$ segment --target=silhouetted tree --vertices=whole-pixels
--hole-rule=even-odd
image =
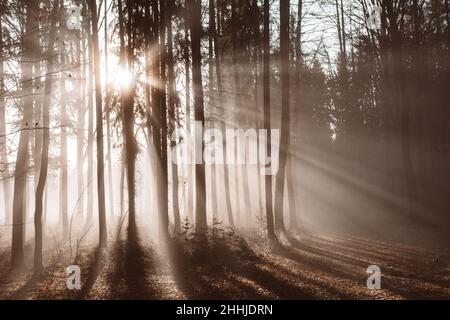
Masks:
[[[97,176],[98,198],[99,226],[99,245],[101,248],[106,247],[107,233],[105,203],[104,169],[104,158],[103,135],[103,115],[102,94],[101,90],[102,88],[100,74],[100,60],[98,34],[98,24],[96,0],[90,0],[89,4],[92,22],[92,40],[94,64],[95,85],[96,107],[96,132],[97,140],[96,138],[97,152]]]

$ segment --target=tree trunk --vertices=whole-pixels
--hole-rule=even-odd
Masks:
[[[343,47],[343,42],[341,28],[341,18],[339,8],[339,4],[338,0],[335,0],[336,16],[337,24],[337,28],[339,43],[339,47],[341,56],[344,50]]]
[[[34,274],[37,275],[41,274],[43,270],[43,260],[42,256],[43,246],[43,216],[44,194],[46,188],[46,184],[48,168],[48,154],[50,142],[50,131],[49,127],[50,123],[50,107],[53,81],[51,77],[46,77],[45,84],[45,93],[43,107],[43,121],[42,125],[43,129],[42,152],[40,164],[40,170],[35,199],[35,213],[34,217],[35,235],[34,269]],[[53,62],[54,50],[53,45],[55,41],[55,28],[57,17],[59,1],[56,0],[52,10],[50,31],[49,40],[49,45],[46,58],[47,62],[47,70],[48,74],[53,74],[54,70]]]
[[[94,157],[93,153],[94,137],[94,105],[93,96],[94,88],[93,65],[92,61],[93,57],[92,40],[91,31],[87,29],[88,39],[88,78],[89,86],[87,91],[88,101],[88,132],[87,161],[88,165],[87,172],[87,208],[85,228],[86,230],[92,226],[93,220],[94,198]],[[90,28],[90,22],[88,22],[88,28]]]
[[[220,61],[219,46],[218,34],[217,29],[214,24],[213,33],[214,48],[215,64],[217,81],[218,99],[218,104],[219,110],[222,110],[223,102],[223,93],[222,74]],[[227,208],[227,216],[228,222],[231,227],[234,227],[234,221],[232,209],[230,189],[229,165],[225,160],[223,165],[224,169],[224,182],[225,200]],[[224,121],[221,121],[221,129],[223,137],[227,136],[226,135],[226,125]],[[225,158],[227,153],[227,148],[226,141],[224,141],[223,152]],[[220,19],[219,10],[217,10],[217,25],[221,24],[220,23]]]
[[[160,73],[161,77],[161,110],[160,114],[161,136],[162,136],[161,143],[161,166],[162,170],[161,175],[161,183],[160,187],[162,192],[160,201],[161,201],[160,211],[161,215],[161,221],[160,232],[163,237],[167,237],[169,224],[168,207],[168,149],[167,142],[168,138],[167,107],[167,96],[166,98],[167,86],[167,59],[166,36],[166,22],[165,1],[160,1],[160,47],[159,45],[160,53],[160,65],[161,69]]]
[[[283,205],[286,167],[290,129],[290,114],[289,110],[290,106],[289,101],[290,86],[289,59],[289,22],[290,0],[280,0],[280,46],[281,52],[280,56],[281,62],[281,75],[282,97],[281,133],[281,138],[279,146],[279,157],[280,161],[276,181],[275,210],[275,229],[280,232],[285,232]]]
[[[28,168],[28,149],[30,132],[33,113],[33,99],[32,95],[33,91],[32,83],[33,75],[32,61],[33,57],[33,51],[36,47],[35,36],[30,37],[22,37],[22,49],[23,49],[21,66],[22,66],[23,113],[23,116],[21,124],[21,128],[16,160],[13,205],[13,217],[11,259],[11,265],[13,269],[19,269],[24,267],[24,232],[26,223],[25,219],[26,213],[26,191]],[[26,18],[24,34],[30,33],[39,27],[35,17],[38,11],[37,4],[29,1],[23,1],[26,8]]]
[[[209,25],[208,40],[209,44],[208,49],[208,59],[209,57],[208,66],[208,78],[209,86],[208,88],[209,102],[211,113],[210,118],[210,122],[213,129],[215,119],[213,110],[215,103],[214,94],[213,77],[214,63],[213,65],[214,57],[214,35],[216,31],[215,16],[215,0],[209,0]],[[216,160],[210,165],[211,187],[211,204],[212,214],[215,219],[219,219],[217,209],[217,190],[216,173],[217,169]],[[214,153],[214,158],[216,155]],[[217,59],[217,55],[215,58]]]
[[[266,150],[267,154],[271,155],[271,130],[270,87],[270,15],[270,7],[269,0],[264,0],[264,37],[263,41],[264,53],[263,61],[264,71],[263,83],[264,91],[264,127],[267,133]],[[267,230],[269,241],[275,241],[276,237],[274,227],[272,186],[272,176],[269,174],[265,174],[265,191],[266,213]]]
[[[60,103],[61,108],[60,119],[60,204],[60,214],[59,216],[63,234],[63,239],[67,240],[69,235],[68,212],[68,178],[67,155],[67,124],[68,119],[65,87],[65,74],[61,72],[60,85],[60,90],[61,94]],[[64,44],[64,37],[61,33],[59,36],[63,38],[59,42],[60,68],[65,70],[66,53]],[[60,7],[63,7],[63,1],[60,1]]]
[[[287,181],[289,205],[289,213],[290,221],[289,228],[294,231],[298,229],[298,219],[297,215],[296,196],[295,187],[294,182],[296,173],[293,170],[293,156],[291,152],[291,147],[289,153],[289,157],[287,165],[287,173],[286,177]]]
[[[296,70],[297,78],[296,76],[297,83],[297,87],[298,89],[298,84],[301,76],[302,54],[301,40],[302,34],[302,22],[303,4],[303,0],[298,0],[297,24],[296,32],[295,45],[296,66]]]
[[[192,60],[192,67],[194,94],[195,120],[202,124],[202,131],[205,125],[204,108],[204,100],[201,67],[201,35],[202,31],[201,18],[201,0],[189,0],[190,21]],[[203,158],[200,164],[196,162],[196,229],[204,231],[207,227],[206,203],[205,184],[205,167],[204,167]],[[195,155],[198,157],[202,156],[205,148],[203,137],[201,135],[201,148],[197,148],[202,151],[202,155]],[[199,135],[198,128],[196,128],[195,136]]]
[[[234,80],[234,104],[235,128],[237,128],[239,115],[241,109],[240,86],[240,62],[238,48],[238,42],[237,33],[239,28],[238,25],[238,10],[237,5],[240,5],[239,1],[232,1],[231,9],[232,13],[231,12],[232,44],[232,60]],[[235,180],[236,202],[236,213],[238,217],[238,222],[242,222],[242,214],[240,206],[241,200],[240,202],[239,179],[239,173],[241,166],[236,163],[235,166]],[[235,147],[234,154],[236,158],[239,158],[237,146],[237,143],[235,143]],[[250,199],[246,199],[247,202]]]
[[[255,74],[254,97],[256,119],[255,123],[258,130],[261,126],[261,121],[260,117],[261,113],[260,106],[260,98],[259,93],[261,85],[261,73],[259,69],[262,64],[261,60],[262,55],[259,54],[261,50],[261,42],[260,19],[260,9],[258,5],[258,0],[253,0],[252,3],[253,26],[254,42],[253,58],[254,62]],[[257,144],[257,168],[256,172],[257,176],[257,186],[258,208],[258,215],[263,213],[262,191],[261,174],[261,166],[259,154],[260,154],[260,137],[258,133],[256,142]]]
[[[189,30],[188,23],[186,20],[184,32],[185,36],[185,58],[184,56],[185,64],[185,78],[186,110],[186,127],[189,133],[192,137],[193,132],[191,132],[191,90],[190,71],[190,67],[189,40]],[[192,171],[196,168],[189,163],[186,165],[187,169],[187,211],[189,219],[193,222],[194,220],[194,187]],[[190,144],[188,146],[188,155],[190,160],[192,157],[193,151]]]
[[[132,92],[134,88],[121,87],[121,103],[123,127],[123,133],[125,141],[124,149],[125,159],[125,165],[128,189],[128,230],[130,238],[133,239],[137,234],[135,202],[135,164],[137,152],[137,146],[134,135],[134,100]],[[119,13],[119,25],[120,47],[120,60],[121,68],[127,69],[127,72],[131,72],[132,68],[132,44],[131,40],[132,36],[131,26],[132,12],[132,1],[126,4],[127,8],[128,20],[126,33],[128,38],[127,51],[125,47],[125,34],[123,9],[121,0],[118,1]]]
[[[90,0],[89,2],[92,22],[92,39],[94,63],[95,86],[96,106],[96,132],[97,136],[96,140],[97,148],[97,176],[98,198],[99,224],[99,247],[102,248],[106,247],[107,235],[106,221],[105,202],[104,170],[103,130],[103,116],[101,84],[100,69],[99,40],[98,42],[98,24],[96,0]]]
[[[84,211],[84,194],[85,190],[84,181],[84,137],[85,115],[85,82],[82,80],[85,76],[86,72],[85,61],[85,49],[81,57],[81,34],[78,32],[77,39],[77,45],[76,49],[77,53],[77,63],[80,72],[78,78],[81,79],[77,81],[78,94],[77,101],[77,176],[77,196],[76,221],[81,223]]]
[[[108,58],[109,53],[108,48],[108,8],[106,0],[105,0],[104,7],[104,44],[105,50],[104,54],[105,64],[105,81],[106,95],[105,99],[106,117],[107,143],[107,148],[108,174],[109,212],[109,216],[114,220],[115,215],[114,210],[113,180],[112,165],[112,156],[111,133],[111,122],[110,117],[111,99],[108,72],[109,63]]]
[[[387,13],[390,23],[389,27],[392,39],[392,48],[394,81],[397,97],[397,103],[400,109],[400,115],[401,159],[405,181],[408,206],[408,210],[411,217],[413,217],[417,209],[417,183],[412,160],[411,141],[411,120],[410,99],[407,92],[407,84],[403,53],[403,43],[400,27],[397,23],[397,18],[391,1],[386,1],[385,4]]]
[[[11,206],[10,199],[11,201],[9,174],[10,174],[9,167],[7,151],[6,124],[5,91],[4,77],[2,76],[0,78],[0,165],[0,172],[2,180],[3,188],[5,222],[6,226],[11,224]],[[0,14],[0,51],[3,51],[3,26],[2,22],[3,18]],[[4,74],[4,70],[3,59],[0,63],[0,75]]]
[[[175,85],[174,56],[173,50],[172,17],[175,12],[174,0],[170,0],[168,3],[168,19],[167,23],[168,43],[168,76],[169,98],[169,111],[170,131],[170,135],[174,132],[178,124],[178,107],[176,90]],[[181,230],[181,223],[179,203],[178,199],[179,191],[178,165],[172,161],[171,163],[172,175],[172,199],[174,219],[174,235],[178,234]],[[171,146],[173,149],[176,145],[178,141],[171,141],[172,145]]]
[[[229,165],[224,160],[224,179],[225,195],[225,199],[227,207],[227,216],[229,225],[234,228],[235,225],[233,216],[231,200],[230,185]],[[225,138],[226,134],[226,126],[225,121],[221,121],[221,128],[222,134]],[[223,148],[224,156],[226,160],[227,149],[227,146],[226,141],[224,141]]]

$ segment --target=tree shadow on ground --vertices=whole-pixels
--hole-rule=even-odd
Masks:
[[[37,293],[42,284],[43,283],[50,278],[50,274],[41,274],[43,275],[29,277],[25,284],[23,285],[12,293],[7,299],[10,300],[17,300],[22,299],[31,293]]]
[[[169,254],[175,279],[181,290],[188,299],[271,299],[275,298],[290,299],[303,299],[314,298],[314,294],[294,284],[287,278],[280,277],[273,272],[276,267],[254,252],[243,238],[237,236],[215,239],[205,235],[200,235],[198,239],[187,241],[173,240],[169,246]]]
[[[108,280],[111,288],[111,294],[114,299],[158,299],[158,288],[150,283],[149,276],[154,272],[154,266],[152,258],[151,248],[144,248],[138,236],[137,231],[132,232],[128,232],[127,239],[117,239],[114,245],[112,253],[112,261],[114,261],[111,271],[108,276]]]
[[[90,257],[86,272],[87,276],[86,281],[82,284],[82,288],[76,295],[76,299],[86,298],[89,294],[95,283],[103,268],[105,264],[105,250],[101,248],[97,247],[90,255]]]
[[[303,242],[297,241],[290,241],[291,247],[278,247],[276,253],[297,263],[301,266],[315,269],[318,273],[332,276],[338,279],[349,280],[364,287],[368,275],[363,273],[369,265],[374,264],[380,266],[382,273],[382,289],[407,299],[441,299],[449,297],[449,279],[445,280],[445,271],[439,270],[431,258],[424,255],[420,255],[412,249],[393,246],[394,250],[390,251],[388,246],[362,240],[343,239],[336,238],[336,241],[313,238]],[[432,261],[425,266],[426,259]],[[443,263],[448,265],[448,261]]]

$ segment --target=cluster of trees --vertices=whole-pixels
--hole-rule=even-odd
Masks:
[[[409,219],[416,222],[431,222],[435,227],[441,225],[444,231],[448,226],[448,201],[442,200],[449,195],[441,190],[448,190],[449,130],[449,93],[445,88],[448,83],[450,67],[450,38],[449,2],[417,0],[405,1],[361,1],[357,4],[336,1],[336,22],[339,41],[337,68],[327,79],[331,112],[336,135],[335,148],[351,163],[365,164],[364,178],[368,181],[379,180],[374,183],[392,198],[385,196],[381,199],[398,214],[402,213]],[[364,25],[358,27],[358,21],[367,21]],[[374,171],[379,178],[374,178]]]
[[[252,224],[254,214],[263,213],[268,239],[276,242],[277,234],[298,229],[301,203],[302,168],[317,164],[305,160],[310,154],[316,162],[326,161],[332,172],[345,168],[362,165],[361,179],[376,186],[364,191],[399,212],[408,212],[411,217],[418,218],[435,209],[436,197],[430,194],[449,186],[449,112],[450,32],[448,0],[388,0],[349,2],[341,0],[328,0],[317,2],[280,0],[276,6],[268,0],[186,0],[72,1],[66,4],[64,0],[18,1],[0,0],[0,38],[2,57],[0,65],[0,131],[1,169],[6,226],[12,229],[12,266],[17,269],[24,265],[24,234],[27,212],[33,209],[35,240],[35,273],[43,270],[42,254],[49,172],[59,171],[60,203],[58,223],[64,239],[69,238],[74,223],[86,233],[98,218],[100,248],[107,245],[107,218],[115,218],[113,171],[113,151],[119,149],[123,166],[120,186],[121,220],[125,215],[125,197],[129,234],[137,233],[136,180],[137,159],[140,150],[146,150],[151,160],[157,203],[159,234],[165,238],[180,231],[182,214],[186,214],[203,231],[216,219],[223,219],[231,226]],[[261,167],[253,168],[247,165],[222,166],[199,164],[185,168],[187,180],[179,176],[180,169],[169,157],[169,149],[179,142],[169,137],[176,127],[190,129],[192,120],[211,126],[245,128],[281,128],[278,175],[260,176]],[[68,141],[76,138],[76,171],[77,197],[75,215],[69,215],[68,194]],[[337,46],[323,38],[308,40],[309,24],[330,24],[338,40]],[[111,69],[115,60],[124,74],[133,74],[133,80],[116,88],[111,83]],[[70,17],[69,5],[80,9],[81,28],[69,28],[67,22]],[[178,195],[187,186],[186,212],[182,212]],[[374,8],[379,8],[379,28],[374,28],[367,18],[374,18]],[[256,187],[257,209],[251,207],[250,184]],[[284,200],[289,199],[289,229],[285,222]],[[445,214],[447,207],[444,199],[436,212]],[[15,143],[6,127],[19,136]],[[269,155],[273,146],[268,138],[266,150]],[[210,203],[212,219],[208,219],[207,199]],[[7,118],[20,119],[8,125]],[[52,142],[59,143],[59,148],[51,149]],[[21,71],[14,75],[5,68]],[[28,198],[34,194],[34,205]]]

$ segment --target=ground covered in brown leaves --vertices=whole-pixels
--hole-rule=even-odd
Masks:
[[[230,230],[216,230],[207,236],[187,233],[163,245],[142,238],[131,240],[124,235],[112,242],[106,250],[100,251],[93,245],[83,245],[76,261],[82,270],[82,290],[67,290],[65,269],[70,262],[62,257],[67,248],[59,248],[59,255],[47,250],[46,275],[33,278],[31,269],[13,273],[9,269],[9,249],[0,250],[0,299],[433,299],[450,299],[450,256],[445,252],[359,238],[334,234],[319,234],[305,233],[282,241],[280,245],[270,247],[256,235],[243,237]],[[366,288],[366,270],[369,265],[378,265],[382,270],[381,290],[370,290]],[[27,247],[28,265],[32,265],[32,248]]]

